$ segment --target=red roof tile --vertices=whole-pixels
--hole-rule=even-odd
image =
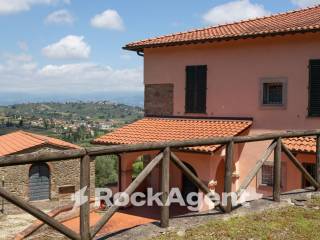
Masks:
[[[133,144],[157,142],[164,142],[176,140],[204,139],[214,137],[234,136],[240,134],[252,125],[252,121],[244,121],[218,120],[182,119],[160,118],[143,118],[143,119],[118,129],[95,140],[93,143],[98,144],[104,144],[108,145],[115,144]],[[219,148],[218,144],[213,146],[201,146],[189,148],[189,150],[201,152],[213,152]]]
[[[72,149],[79,148],[78,146],[61,140],[49,137],[31,133],[23,131],[19,131],[15,132],[0,136],[0,156],[15,154],[28,149],[39,146],[44,145],[51,145],[59,147],[68,149]]]
[[[316,139],[313,137],[301,137],[297,138],[283,139],[283,143],[287,146],[288,149],[294,152],[311,153],[316,153]]]
[[[140,51],[145,48],[169,46],[194,43],[199,43],[233,39],[240,39],[261,36],[285,34],[303,32],[313,32],[320,31],[320,5],[314,7],[280,14],[273,15],[266,17],[248,20],[235,23],[216,26],[168,35],[161,36],[127,44],[124,48],[128,50]]]

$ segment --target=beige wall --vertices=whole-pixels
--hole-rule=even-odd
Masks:
[[[174,83],[174,115],[184,116],[185,86],[185,66],[190,65],[196,65],[203,64],[208,65],[208,81],[207,104],[207,116],[238,117],[254,117],[254,128],[271,129],[309,129],[319,127],[319,118],[307,118],[308,96],[308,63],[310,59],[320,59],[320,33],[311,33],[288,36],[262,38],[205,44],[160,48],[145,49],[145,84]],[[260,78],[277,78],[288,78],[288,101],[286,108],[264,108],[260,106]]]

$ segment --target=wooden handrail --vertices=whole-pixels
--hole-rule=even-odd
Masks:
[[[320,130],[311,130],[309,131],[290,131],[264,134],[260,135],[228,137],[218,137],[206,139],[198,139],[182,141],[173,141],[158,143],[152,143],[129,145],[120,145],[74,149],[70,150],[30,153],[0,157],[0,167],[29,164],[40,162],[47,162],[74,159],[80,159],[80,184],[81,188],[88,186],[84,196],[90,197],[89,187],[90,185],[90,160],[97,156],[142,151],[159,150],[164,152],[157,155],[128,187],[124,192],[130,196],[158,164],[162,161],[162,182],[161,187],[164,194],[162,198],[164,203],[168,196],[169,188],[169,164],[170,158],[177,167],[202,191],[207,194],[211,192],[207,186],[184,165],[182,161],[172,152],[172,149],[179,149],[187,147],[211,145],[226,145],[225,176],[225,184],[224,189],[226,193],[232,192],[232,173],[234,149],[234,144],[250,142],[274,140],[265,153],[246,177],[237,193],[239,197],[241,190],[245,190],[261,168],[263,164],[274,150],[274,201],[280,201],[281,161],[281,151],[283,151],[294,164],[302,173],[305,178],[317,189],[320,189]],[[120,207],[116,205],[111,206],[104,216],[100,219],[98,223],[90,229],[89,222],[89,213],[90,207],[89,203],[85,204],[80,207],[80,230],[81,236],[74,232],[33,206],[0,187],[0,196],[41,220],[72,239],[82,239],[86,240],[93,239],[102,228]],[[316,168],[317,170],[316,179],[313,178],[296,158],[286,147],[281,140],[287,138],[301,137],[316,136],[317,149],[316,152]],[[169,223],[169,208],[165,206],[161,211],[161,227],[167,227]],[[231,199],[229,197],[227,206],[223,211],[228,212],[232,211]]]
[[[18,155],[13,155],[2,157],[0,157],[0,167],[28,164],[38,162],[45,162],[74,159],[83,157],[87,154],[93,157],[105,155],[140,151],[161,150],[167,147],[174,148],[179,148],[210,145],[224,145],[231,142],[238,143],[272,140],[279,138],[288,138],[310,136],[320,136],[320,129],[316,130],[300,131],[282,131],[275,133],[270,133],[258,135],[227,137],[217,137],[205,139],[197,139],[181,141],[171,141],[159,143],[150,143],[127,145],[118,145],[95,147],[91,147],[78,149],[58,151],[42,152],[30,153]]]

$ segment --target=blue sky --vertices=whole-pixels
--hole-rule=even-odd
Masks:
[[[142,82],[143,76],[142,72],[143,64],[142,58],[133,53],[120,49],[128,42],[154,36],[228,22],[236,21],[240,19],[251,18],[313,5],[320,2],[316,0],[233,0],[206,0],[196,1],[174,0],[151,1],[143,0],[127,1],[113,0],[0,0],[0,22],[1,34],[0,57],[0,91],[7,94],[20,92],[30,94],[39,92],[48,94],[59,93],[64,94],[89,92],[128,91],[138,91],[143,89]]]

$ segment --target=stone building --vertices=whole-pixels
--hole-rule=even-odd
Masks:
[[[26,200],[40,207],[49,209],[66,204],[71,202],[73,193],[79,190],[80,180],[80,162],[78,158],[72,160],[60,161],[45,163],[41,163],[4,167],[0,167],[0,182],[4,185],[5,189]],[[79,148],[79,146],[60,140],[23,131],[18,131],[9,134],[0,136],[0,157],[11,155],[42,151],[59,150],[74,149]],[[91,164],[91,188],[93,193],[95,181],[95,170],[94,161]],[[4,203],[5,212],[10,212],[15,208],[10,204]]]

